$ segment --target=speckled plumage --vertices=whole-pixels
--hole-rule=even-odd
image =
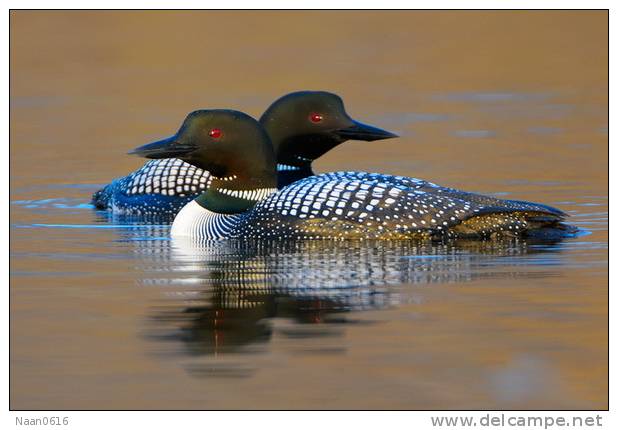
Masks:
[[[540,221],[548,225],[558,223],[566,215],[557,209],[533,203],[499,199],[442,187],[426,181],[407,177],[358,172],[336,172],[311,177],[298,181],[267,197],[247,212],[230,215],[217,214],[218,223],[225,219],[225,231],[208,237],[212,229],[205,228],[203,223],[192,231],[185,230],[184,235],[218,238],[291,239],[398,239],[487,238],[496,235],[521,236]],[[191,220],[176,219],[175,223],[191,224]]]
[[[212,179],[211,174],[179,159],[171,158],[167,159],[150,160],[137,170],[126,176],[113,181],[102,189],[93,194],[92,203],[98,209],[108,209],[117,214],[124,215],[151,216],[173,218],[183,207],[208,189]],[[297,172],[300,178],[310,176],[314,173],[309,169],[302,170],[298,167],[279,164],[277,168],[280,175],[281,185],[286,185],[291,182],[289,172]]]
[[[124,177],[115,180],[93,195],[93,204],[100,209],[109,209],[116,214],[127,215],[158,216],[173,218],[179,210],[198,196],[208,188],[212,179],[210,173],[194,166],[179,159],[171,158],[148,161],[143,167]]]

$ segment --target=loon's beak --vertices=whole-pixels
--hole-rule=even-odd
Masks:
[[[141,146],[129,152],[130,155],[136,155],[147,158],[153,159],[176,158],[180,158],[190,153],[196,149],[195,146],[184,144],[178,141],[176,135],[168,138]]]
[[[338,136],[346,140],[351,140],[372,141],[397,137],[400,136],[382,129],[355,121],[353,121],[353,125],[349,127],[337,130],[335,132]]]

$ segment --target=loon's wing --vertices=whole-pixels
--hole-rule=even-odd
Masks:
[[[529,201],[502,199],[490,196],[458,190],[453,188],[443,187],[431,182],[421,179],[402,176],[388,175],[376,173],[349,171],[342,171],[316,175],[321,178],[335,180],[339,179],[356,180],[377,180],[388,183],[393,186],[402,186],[431,193],[438,193],[445,196],[470,202],[474,202],[487,207],[502,207],[511,209],[524,210],[535,212],[546,212],[561,217],[568,217],[568,214],[556,208],[546,205]]]
[[[143,214],[147,208],[148,214],[167,213],[171,210],[177,211],[208,188],[211,180],[210,173],[177,159],[160,159],[148,161],[143,167],[124,177],[115,180],[94,194],[92,201],[97,209],[111,209],[115,211],[130,214]]]
[[[466,199],[467,193],[456,196],[456,191],[410,178],[373,174],[348,176],[337,174],[325,174],[315,176],[293,183],[259,203],[245,218],[242,234],[252,237],[343,238],[390,239],[418,237],[486,237],[496,233],[519,235],[529,228],[558,223],[563,217],[552,211],[539,207],[518,206],[513,203],[486,206],[476,199]]]

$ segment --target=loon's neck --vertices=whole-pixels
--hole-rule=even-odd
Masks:
[[[294,182],[314,175],[312,168],[311,163],[307,163],[300,166],[296,166],[279,163],[277,166],[277,188],[281,189]]]
[[[276,176],[273,168],[272,174],[257,178],[243,178],[233,175],[226,177],[213,177],[210,188],[188,204],[178,213],[172,225],[171,235],[175,237],[184,236],[203,239],[224,239],[232,237],[237,224],[242,217],[242,213],[250,209],[257,203],[276,191]]]
[[[203,208],[215,213],[226,214],[235,214],[244,212],[250,209],[256,204],[267,197],[271,194],[277,191],[277,179],[274,174],[269,174],[256,177],[244,177],[235,175],[231,175],[226,177],[213,177],[210,187],[203,193],[195,199],[195,202]]]

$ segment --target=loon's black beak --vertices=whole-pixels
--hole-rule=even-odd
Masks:
[[[177,136],[172,136],[172,137],[144,145],[134,149],[127,154],[136,155],[147,158],[153,159],[176,158],[182,158],[196,149],[196,146],[184,144],[177,140]]]
[[[335,132],[340,138],[347,140],[351,140],[372,141],[397,137],[400,136],[382,129],[355,121],[353,121],[353,125],[349,127],[337,130]]]

